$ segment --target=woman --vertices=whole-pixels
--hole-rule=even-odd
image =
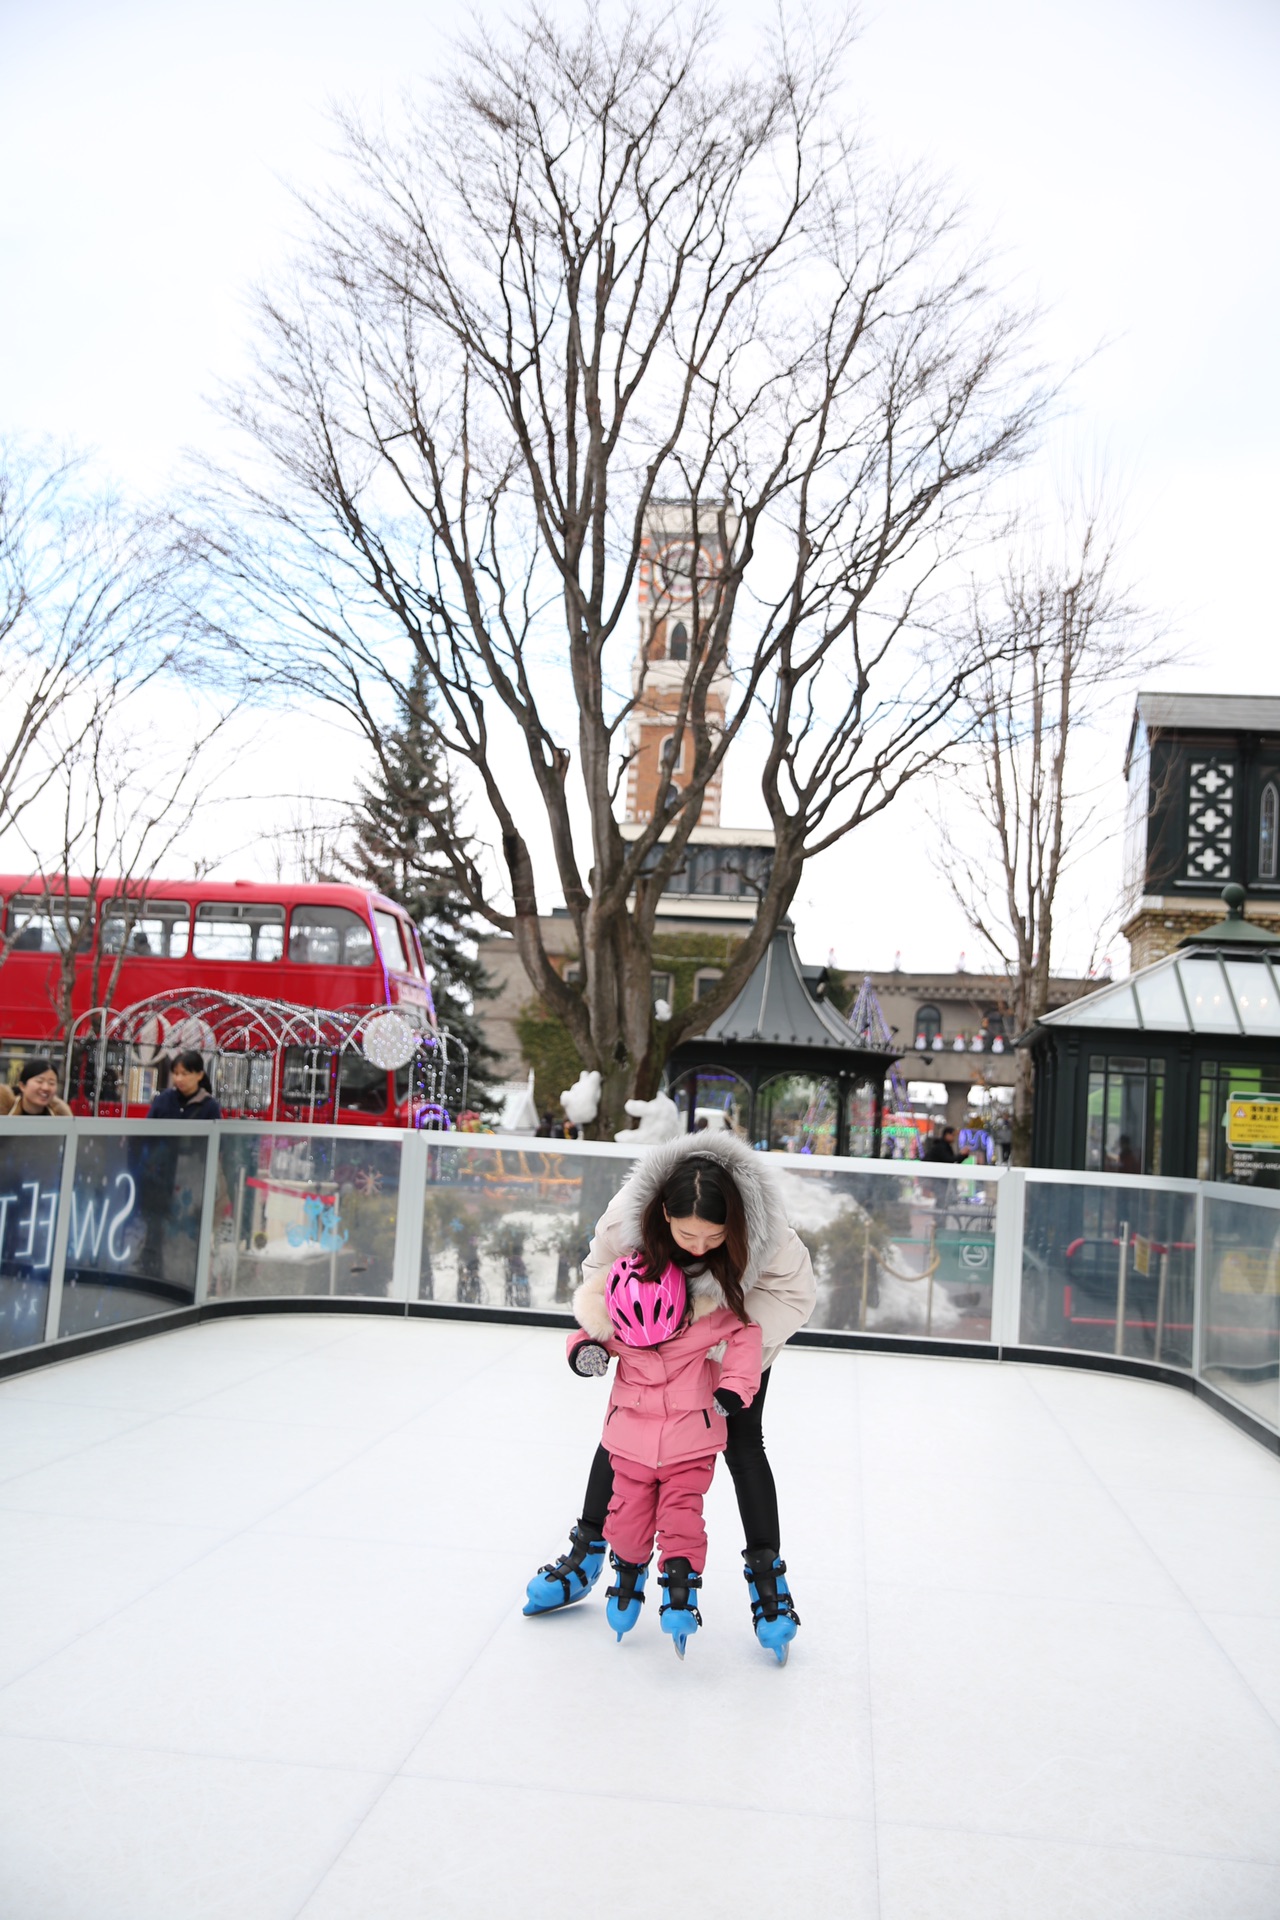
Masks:
[[[221,1109],[213,1094],[201,1053],[189,1048],[179,1053],[171,1063],[168,1085],[154,1097],[148,1110],[148,1117],[163,1119],[219,1120],[222,1116]]]
[[[34,1057],[23,1061],[18,1070],[16,1085],[0,1087],[0,1116],[27,1117],[70,1116],[71,1108],[58,1095],[58,1074],[49,1057]]]
[[[763,1644],[774,1645],[779,1617],[798,1627],[785,1577],[775,1485],[764,1448],[762,1418],[772,1363],[791,1335],[807,1322],[816,1300],[810,1256],[788,1222],[771,1173],[753,1150],[728,1132],[704,1132],[649,1150],[599,1220],[574,1301],[575,1316],[594,1340],[607,1340],[613,1331],[605,1302],[605,1282],[616,1259],[645,1245],[646,1213],[665,1235],[664,1255],[683,1268],[693,1296],[719,1293],[718,1272],[739,1280],[749,1318],[761,1327],[764,1361],[760,1388],[748,1407],[730,1413],[725,1457],[733,1479],[746,1542],[744,1553],[754,1627],[770,1625]],[[602,1445],[592,1462],[579,1520],[571,1532],[571,1550],[544,1568],[528,1583],[526,1615],[557,1610],[586,1596],[601,1575],[606,1549],[602,1528],[612,1491],[612,1468]]]

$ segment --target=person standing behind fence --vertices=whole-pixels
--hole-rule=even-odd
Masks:
[[[152,1099],[148,1111],[148,1117],[164,1120],[174,1119],[212,1121],[222,1119],[222,1111],[213,1094],[202,1056],[198,1051],[191,1049],[179,1052],[170,1065],[169,1084]]]
[[[15,1086],[0,1086],[0,1116],[18,1118],[60,1116],[70,1116],[71,1108],[58,1095],[58,1075],[51,1058],[41,1056],[25,1059],[18,1069]]]

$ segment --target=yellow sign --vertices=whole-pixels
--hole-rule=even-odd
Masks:
[[[1224,1251],[1219,1262],[1218,1284],[1221,1294],[1275,1295],[1280,1292],[1280,1264],[1275,1253],[1251,1249],[1236,1248]]]
[[[1139,1275],[1145,1277],[1150,1276],[1152,1245],[1151,1241],[1147,1236],[1135,1235],[1133,1243],[1133,1270]]]
[[[1256,1148],[1280,1152],[1280,1099],[1255,1098],[1251,1099],[1231,1098],[1227,1102],[1226,1125],[1227,1144],[1234,1148]]]

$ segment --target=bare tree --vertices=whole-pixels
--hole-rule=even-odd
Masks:
[[[966,918],[1006,971],[1005,1006],[1016,1032],[1026,1032],[1049,1007],[1059,889],[1066,873],[1095,852],[1114,828],[1100,801],[1095,775],[1082,762],[1082,744],[1102,714],[1156,656],[1148,623],[1119,576],[1117,544],[1101,508],[1065,518],[1061,551],[1052,554],[1039,539],[1010,554],[995,587],[974,586],[963,646],[977,649],[984,662],[965,692],[973,732],[964,753],[938,791],[939,866]],[[1029,1158],[1033,1086],[1031,1055],[1023,1048],[1015,1054],[1014,1162],[1025,1165]]]
[[[188,596],[174,590],[181,563],[161,518],[129,511],[113,494],[92,487],[83,459],[0,444],[0,831],[15,828],[56,777],[61,756],[88,736],[98,704],[113,706],[166,671],[193,674],[192,628],[182,611]]]
[[[47,993],[63,1039],[71,1036],[78,980],[86,980],[89,1008],[112,1006],[124,961],[153,902],[155,879],[208,798],[201,784],[208,776],[184,737],[175,747],[136,719],[126,697],[98,697],[84,726],[72,724],[44,790],[44,807],[30,813],[17,835],[32,862],[33,880],[7,934],[8,948],[35,922],[52,942]],[[203,752],[212,749],[233,716],[227,711],[200,727]]]
[[[599,1125],[617,1125],[624,1097],[653,1090],[670,1047],[707,1025],[737,994],[794,895],[804,863],[885,807],[950,738],[974,659],[930,652],[915,626],[923,597],[998,477],[1024,455],[1048,395],[1026,358],[1029,319],[1000,292],[953,209],[918,173],[895,177],[869,160],[841,122],[838,74],[846,46],[778,40],[748,66],[734,63],[705,12],[635,10],[610,18],[592,8],[563,31],[546,11],[528,10],[503,41],[482,32],[401,128],[343,119],[349,187],[309,206],[310,239],[293,284],[262,296],[258,377],[231,405],[259,455],[250,479],[211,481],[198,545],[229,593],[226,621],[294,687],[337,704],[360,724],[375,756],[418,660],[434,697],[423,723],[469,773],[494,829],[500,888],[458,820],[439,823],[457,884],[478,917],[513,936],[532,985],[606,1083]],[[658,1027],[651,1011],[651,949],[658,898],[682,859],[709,785],[755,720],[775,855],[756,919],[712,995]],[[630,715],[652,686],[650,625],[634,682],[634,602],[653,518],[676,511],[684,524],[655,585],[686,607],[690,641],[671,721],[676,748],[652,818],[625,840],[615,817]],[[543,948],[529,809],[538,810],[582,957],[581,983],[566,983]],[[730,686],[723,724],[711,695]]]

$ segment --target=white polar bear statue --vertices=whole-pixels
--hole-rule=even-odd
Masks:
[[[638,1126],[615,1132],[615,1141],[633,1145],[659,1144],[677,1138],[684,1130],[684,1121],[676,1105],[666,1094],[659,1092],[652,1101],[627,1100],[624,1109],[638,1121]]]
[[[583,1070],[571,1088],[562,1092],[560,1102],[566,1117],[570,1123],[576,1126],[584,1126],[596,1119],[599,1109],[602,1080],[601,1072]]]

